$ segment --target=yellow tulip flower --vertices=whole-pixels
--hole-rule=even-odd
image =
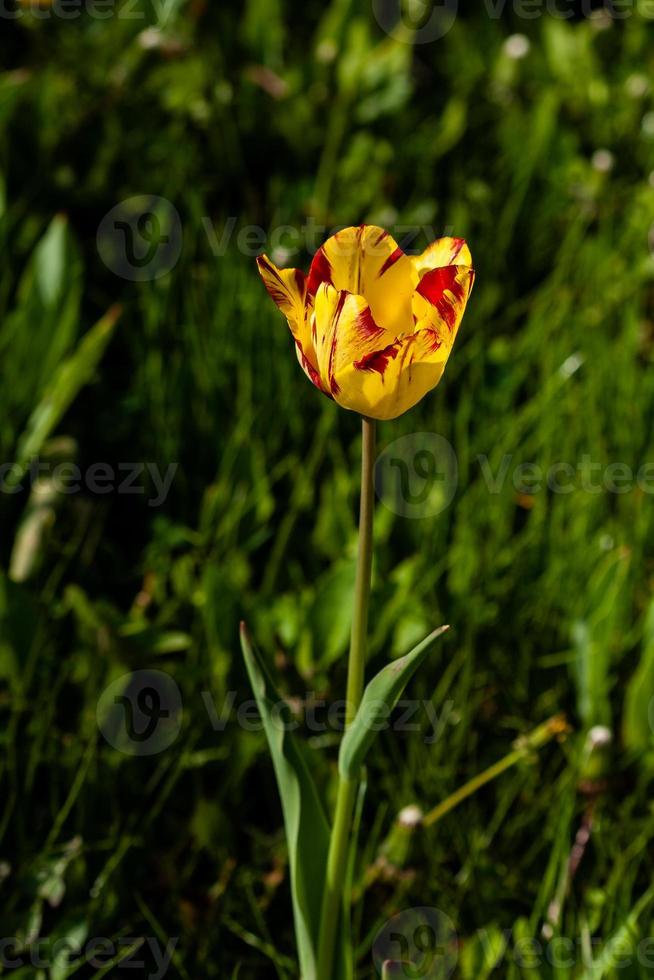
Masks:
[[[419,256],[407,256],[387,232],[372,224],[344,229],[328,239],[315,254],[308,276],[298,269],[279,269],[264,255],[257,259],[259,271],[268,292],[287,319],[293,336],[300,365],[316,387],[345,408],[372,419],[394,419],[411,408],[439,383],[456,336],[475,277],[469,248],[461,238],[443,238],[434,242]]]

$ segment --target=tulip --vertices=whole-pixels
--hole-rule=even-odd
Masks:
[[[439,383],[454,343],[474,281],[471,253],[463,239],[454,238],[437,239],[419,256],[407,256],[388,233],[374,224],[345,228],[327,240],[315,254],[308,276],[298,269],[278,269],[265,254],[257,259],[259,271],[268,292],[286,318],[295,342],[297,356],[302,369],[317,388],[341,406],[372,419],[394,419],[411,408]]]
[[[315,386],[343,407],[362,415],[362,453],[358,551],[347,675],[345,734],[339,755],[338,788],[327,848],[312,841],[311,866],[319,890],[317,899],[306,878],[296,876],[300,861],[299,843],[308,845],[297,824],[298,792],[308,792],[306,771],[289,787],[290,746],[285,746],[280,792],[287,803],[286,822],[291,852],[298,945],[304,980],[341,980],[345,961],[353,956],[347,941],[350,912],[350,889],[347,872],[362,757],[370,734],[363,707],[373,540],[375,437],[376,419],[394,419],[411,408],[440,382],[474,282],[471,254],[463,239],[443,238],[433,243],[419,257],[407,256],[387,232],[374,225],[345,228],[327,240],[314,256],[308,276],[298,269],[278,269],[265,254],[256,261],[267,290],[288,321],[301,367]],[[389,673],[388,664],[366,689],[376,701],[392,707],[410,672],[447,626],[433,632],[402,661],[400,682],[397,663]],[[247,635],[243,642],[246,662],[265,713],[265,677],[257,675]],[[282,751],[276,739],[270,739],[273,754]]]

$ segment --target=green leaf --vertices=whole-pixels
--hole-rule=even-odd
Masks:
[[[290,712],[275,689],[265,664],[253,646],[246,627],[241,624],[241,644],[243,655],[270,749],[281,799],[289,857],[295,929],[302,977],[315,977],[321,909],[329,844],[329,826],[308,765],[304,745],[292,736],[289,730]]]
[[[608,649],[604,635],[598,644],[586,620],[576,620],[572,627],[572,641],[576,656],[572,664],[572,669],[577,689],[578,712],[587,727],[599,724],[610,724],[610,706],[608,690],[609,686],[608,674],[609,670]]]
[[[50,936],[54,953],[50,971],[49,980],[66,980],[78,970],[80,964],[75,962],[75,958],[81,955],[90,931],[86,917],[79,915],[68,915]]]
[[[640,662],[627,687],[623,723],[623,734],[625,745],[635,752],[644,752],[654,747],[653,734],[650,719],[654,710],[654,601],[649,607],[645,620],[643,635],[643,647]]]
[[[636,903],[618,928],[608,940],[598,957],[583,973],[580,980],[603,980],[607,977],[612,976],[625,965],[625,957],[634,952],[638,946],[638,942],[641,935],[638,924],[640,918],[654,901],[654,885],[650,887]]]
[[[53,307],[57,302],[62,292],[65,280],[66,270],[66,246],[67,220],[64,215],[57,215],[52,221],[43,238],[36,249],[34,257],[36,286],[44,307]]]
[[[99,322],[92,327],[82,339],[73,354],[61,364],[43,397],[30,416],[25,430],[19,442],[17,453],[20,467],[23,472],[32,457],[40,451],[45,441],[59,422],[83,386],[90,381],[111,336],[120,312],[119,307],[112,307]]]
[[[496,924],[490,924],[481,929],[464,944],[461,953],[460,969],[463,980],[487,980],[493,972],[501,963],[505,953],[508,940]]]
[[[352,596],[354,591],[356,572],[355,561],[338,564],[325,575],[318,584],[308,618],[311,625],[313,658],[324,669],[345,653],[348,647],[352,621]]]
[[[339,757],[339,771],[345,779],[355,779],[381,725],[387,720],[390,712],[395,706],[410,679],[431,651],[436,641],[449,627],[443,626],[433,632],[405,656],[386,665],[366,687],[355,718],[343,737]]]

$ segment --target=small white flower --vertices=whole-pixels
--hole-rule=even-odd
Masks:
[[[147,50],[156,48],[160,46],[162,42],[162,34],[159,28],[153,27],[149,27],[141,32],[138,36],[138,42],[142,48]]]
[[[570,378],[584,363],[584,356],[579,352],[575,352],[568,357],[562,364],[559,369],[559,375],[566,379]]]
[[[319,43],[316,49],[316,57],[319,62],[326,64],[333,62],[338,53],[338,48],[332,39],[325,39]]]
[[[531,44],[527,36],[518,33],[510,36],[506,39],[503,46],[505,54],[510,58],[514,60],[519,60],[526,57],[530,50]]]
[[[404,807],[400,812],[397,819],[400,826],[409,829],[413,829],[417,827],[421,824],[423,817],[423,812],[420,807],[414,804]]]
[[[597,31],[604,31],[610,29],[613,25],[613,21],[609,10],[605,8],[593,10],[589,18],[592,27]]]
[[[283,266],[289,262],[293,254],[294,253],[290,250],[281,245],[276,247],[272,250],[271,256],[275,264]]]
[[[606,149],[598,149],[593,155],[591,161],[592,167],[597,171],[601,173],[608,173],[613,170],[615,163],[615,158],[612,152]]]
[[[609,728],[598,724],[590,729],[587,736],[587,742],[590,749],[593,750],[610,745],[613,740],[613,734]]]
[[[627,79],[625,83],[625,87],[628,94],[634,98],[640,98],[646,95],[650,89],[650,83],[648,78],[642,74],[632,74]]]

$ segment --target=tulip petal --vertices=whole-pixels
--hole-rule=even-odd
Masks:
[[[295,341],[297,358],[302,368],[314,385],[327,394],[320,381],[306,308],[307,289],[306,284],[306,277],[302,271],[297,269],[279,269],[265,255],[257,258],[258,269],[267,291],[286,318]]]
[[[460,238],[444,237],[433,242],[421,255],[413,257],[412,261],[419,280],[427,272],[440,267],[456,265],[472,266],[472,259],[470,251],[465,240]]]
[[[278,269],[265,254],[256,258],[258,269],[267,291],[280,310],[286,316],[293,335],[302,340],[302,333],[305,328],[305,312],[306,278],[303,272],[297,269]]]
[[[339,404],[367,416],[382,420],[396,418],[411,408],[439,383],[452,346],[443,341],[437,332],[425,325],[415,332],[399,338],[392,344],[353,362],[336,374],[341,393],[335,398]]]
[[[405,255],[390,234],[374,224],[345,228],[327,240],[314,256],[309,274],[307,286],[309,296],[315,295],[322,283],[327,283],[339,290],[365,297],[375,320],[381,327],[395,333],[407,330],[412,322],[411,297],[416,279],[411,259]]]
[[[426,272],[420,280],[413,298],[413,313],[418,323],[425,321],[434,329],[445,336],[450,335],[450,345],[456,336],[474,281],[474,271],[471,267],[462,265],[449,265]]]
[[[389,419],[399,416],[418,402],[440,379],[452,345],[452,339],[447,329],[444,336],[430,325],[431,313],[415,331],[397,337],[375,323],[370,307],[363,298],[323,283],[316,294],[314,319],[316,352],[322,384],[341,406],[372,418]]]
[[[322,392],[332,399],[331,393],[323,386],[320,375],[317,369],[308,359],[305,354],[300,342],[296,339],[295,343],[296,347],[296,353],[298,361],[304,372],[313,384]]]
[[[315,254],[308,278],[300,270],[279,270],[265,255],[258,259],[259,271],[270,295],[287,318],[295,340],[297,359],[313,384],[343,407],[376,419],[392,419],[408,411],[439,383],[450,354],[476,276],[468,247],[462,239],[444,238],[435,242],[418,257],[407,257],[389,234],[377,227],[364,225],[345,229],[330,238]]]
[[[394,340],[394,336],[379,326],[375,321],[368,303],[360,296],[338,289],[325,282],[320,285],[316,294],[312,321],[317,364],[323,387],[337,399],[340,390],[337,375],[343,367],[384,347]]]

